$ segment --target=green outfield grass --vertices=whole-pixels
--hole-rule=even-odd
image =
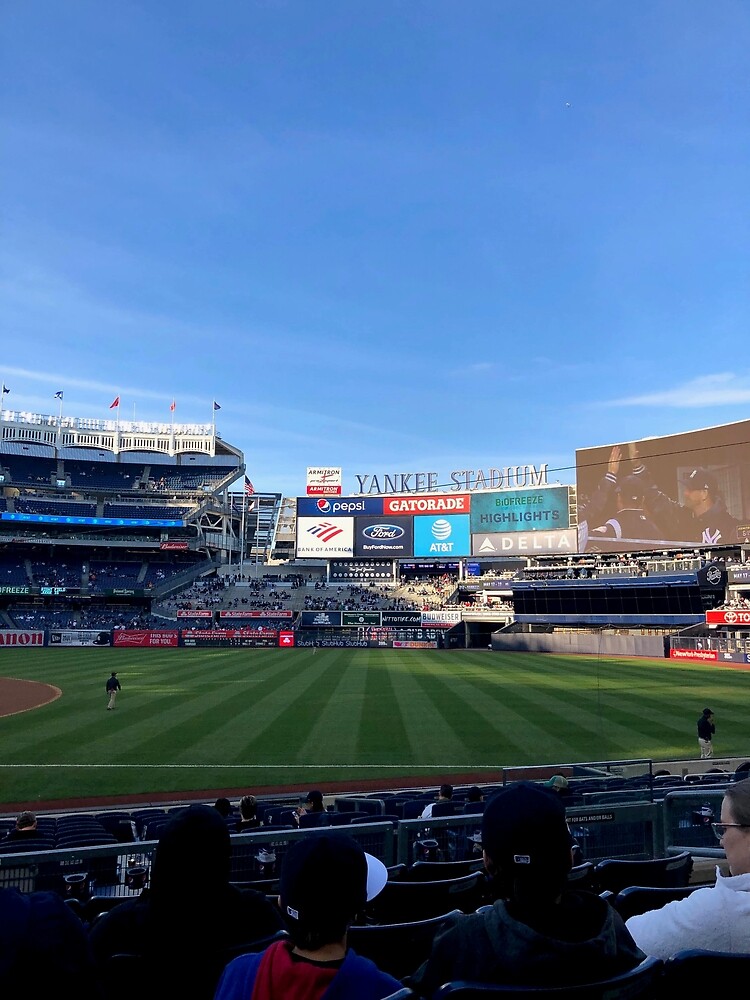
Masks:
[[[54,649],[2,651],[2,675],[56,684],[63,696],[45,707],[0,719],[0,802],[35,802],[76,797],[277,786],[411,776],[433,782],[450,773],[495,771],[503,766],[645,758],[664,760],[697,756],[696,719],[706,704],[717,714],[717,755],[738,757],[749,752],[750,671],[728,667],[649,660],[459,651],[215,649],[175,650]],[[111,669],[117,669],[123,688],[116,711],[107,713],[104,684]]]

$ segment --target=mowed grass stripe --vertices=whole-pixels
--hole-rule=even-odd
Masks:
[[[254,729],[254,738],[246,742],[244,749],[246,759],[260,764],[277,763],[315,763],[304,756],[309,733],[330,700],[349,661],[347,650],[331,650],[327,656],[316,655],[307,659],[300,670],[281,687],[255,706],[257,723]]]
[[[375,700],[369,688],[369,680],[377,671],[372,670],[368,651],[362,651],[365,655],[356,658],[342,657],[338,659],[340,674],[327,702],[321,709],[310,727],[306,741],[299,747],[298,758],[309,763],[332,764],[350,764],[361,759],[358,742],[362,727],[362,714],[364,709],[371,711]]]
[[[306,674],[303,664],[311,661],[312,657],[303,657],[297,662],[262,657],[252,663],[242,677],[216,678],[213,690],[206,691],[202,701],[192,703],[189,718],[174,717],[170,733],[166,734],[174,743],[173,752],[176,763],[195,762],[221,764],[245,763],[254,759],[247,752],[249,741],[256,740],[263,729],[263,721],[268,713],[268,706],[289,698],[289,691],[295,691]],[[193,737],[190,745],[185,747],[185,725]]]
[[[423,655],[419,652],[412,653],[399,651],[390,657],[386,651],[378,651],[377,669],[380,697],[378,714],[374,716],[369,712],[363,716],[363,734],[359,745],[363,753],[371,763],[408,763],[430,765],[464,757],[465,747],[432,706],[415,677],[415,670],[424,669]],[[435,757],[434,744],[436,733],[440,735],[440,757]]]
[[[432,697],[438,695],[444,711],[451,712],[456,725],[460,722],[467,751],[467,759],[477,763],[500,763],[522,757],[531,760],[543,746],[548,760],[569,749],[565,740],[555,740],[538,716],[550,715],[551,702],[545,695],[522,697],[531,674],[520,681],[517,675],[511,676],[486,665],[489,660],[483,656],[481,664],[466,671],[454,671],[443,668],[439,676],[420,678],[426,692],[432,691]]]

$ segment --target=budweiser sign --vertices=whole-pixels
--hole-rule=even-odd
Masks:
[[[706,623],[716,625],[745,626],[750,626],[750,610],[729,609],[727,610],[706,611]]]

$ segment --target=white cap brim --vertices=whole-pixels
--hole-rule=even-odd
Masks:
[[[371,855],[365,852],[365,856],[367,864],[367,895],[366,897],[368,902],[375,898],[383,889],[388,879],[388,874],[387,869],[383,862]]]

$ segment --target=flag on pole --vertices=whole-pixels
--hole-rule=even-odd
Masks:
[[[221,408],[221,406],[215,401],[213,401],[213,409],[214,411],[222,409]]]
[[[64,395],[63,391],[62,390],[55,392],[54,397],[55,399],[62,400]]]
[[[3,382],[2,387],[2,394],[6,394],[10,392],[11,391]]]
[[[174,412],[176,408],[176,401],[174,400],[173,399],[170,405],[170,412]]]
[[[244,485],[244,494],[248,496],[254,495],[255,489],[252,483],[247,476],[245,476]]]
[[[120,404],[120,396],[118,395],[110,405],[108,409],[119,408]]]

